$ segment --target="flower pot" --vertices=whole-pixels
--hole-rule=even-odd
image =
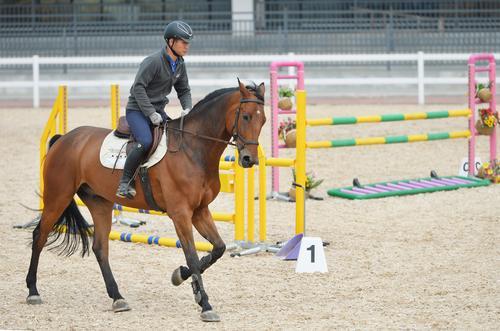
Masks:
[[[288,148],[295,148],[296,146],[296,130],[294,129],[289,131],[288,131],[285,136],[285,143]]]
[[[278,103],[278,108],[280,108],[282,110],[291,110],[293,106],[293,104],[290,98],[286,97],[281,99],[280,99]]]
[[[295,187],[291,187],[289,190],[289,196],[294,202],[296,199],[296,189]],[[306,191],[305,194],[305,199],[309,198],[309,191]],[[300,187],[299,189],[301,189]]]
[[[495,129],[495,126],[491,127],[485,126],[482,122],[481,120],[477,120],[475,126],[476,129],[479,134],[484,135],[491,135]]]
[[[486,169],[482,167],[481,166],[478,170],[477,177],[485,179],[489,179],[491,182],[496,184],[500,183],[500,175],[495,175],[491,169],[489,171]]]
[[[477,93],[477,97],[483,102],[490,102],[492,98],[492,94],[489,88],[481,88]]]
[[[478,178],[482,178],[484,179],[488,178],[488,174],[486,172],[485,168],[481,167],[478,169],[477,176]]]

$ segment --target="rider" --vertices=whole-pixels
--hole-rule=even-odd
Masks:
[[[163,109],[169,101],[167,97],[174,86],[183,109],[181,116],[185,116],[192,107],[191,93],[183,57],[189,51],[189,44],[193,37],[192,29],[187,23],[177,20],[168,24],[164,31],[164,39],[167,45],[159,51],[147,57],[142,61],[130,91],[130,95],[126,109],[126,118],[136,141],[128,154],[121,179],[116,193],[118,197],[132,199],[136,194],[133,176],[143,160],[152,143],[151,125],[157,126],[169,118]]]

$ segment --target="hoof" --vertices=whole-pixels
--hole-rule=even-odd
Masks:
[[[205,322],[220,322],[220,318],[217,313],[216,313],[212,310],[207,310],[209,311],[202,312],[200,316],[201,320]]]
[[[176,269],[175,269],[171,277],[171,281],[174,286],[178,286],[182,284],[184,281],[184,280],[181,275],[181,272],[180,267]]]
[[[131,310],[131,309],[128,304],[124,299],[119,299],[115,301],[114,301],[112,306],[114,313],[127,311]]]
[[[34,305],[42,304],[42,301],[40,296],[38,295],[30,295],[32,296],[28,296],[26,300],[27,304]]]

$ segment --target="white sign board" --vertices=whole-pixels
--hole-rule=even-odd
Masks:
[[[328,272],[324,251],[322,239],[318,237],[303,237],[301,243],[299,255],[296,266],[296,272],[299,273],[327,272]]]
[[[463,158],[461,162],[458,175],[460,176],[467,177],[469,172],[469,165],[468,158]],[[474,163],[475,168],[474,172],[475,176],[478,172],[478,169],[481,167],[482,163],[480,158],[479,157],[475,157],[475,165]]]

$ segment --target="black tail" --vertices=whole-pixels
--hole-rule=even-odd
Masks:
[[[73,199],[54,225],[53,230],[49,235],[46,245],[51,250],[57,251],[59,255],[71,256],[73,254],[77,251],[81,242],[82,248],[82,257],[89,255],[90,239],[93,235],[93,231],[91,227],[84,218],[79,209],[74,199]],[[49,141],[49,148],[63,135],[55,134]],[[35,229],[34,234],[39,232],[40,222]]]
[[[55,250],[60,255],[70,256],[76,252],[81,244],[82,246],[81,253],[82,257],[89,254],[90,243],[93,232],[92,227],[87,222],[79,210],[75,200],[72,200],[68,207],[64,211],[58,220],[49,236],[46,246],[48,246],[50,250]]]

